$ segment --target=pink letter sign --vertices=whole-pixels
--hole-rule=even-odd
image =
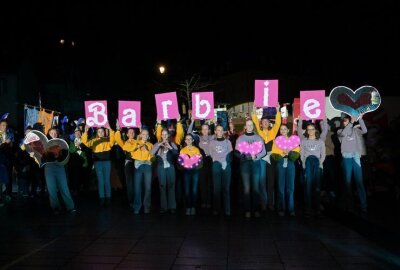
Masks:
[[[168,92],[170,93],[157,94],[155,95],[157,112],[157,119],[162,120],[175,119],[179,118],[179,113],[176,92]]]
[[[316,119],[323,119],[325,116],[325,90],[317,90],[315,91],[300,91],[300,106],[301,118],[305,120]]]
[[[140,101],[120,101],[118,102],[119,106],[118,122],[120,127],[140,127],[141,124],[140,119],[141,114],[140,111],[141,105]]]
[[[213,92],[196,92],[192,93],[192,104],[193,108],[192,117],[194,119],[212,119],[214,116],[214,101]]]
[[[108,122],[107,111],[107,101],[85,101],[85,108],[86,124],[90,127],[101,127],[105,126]]]
[[[258,107],[276,107],[276,106],[278,102],[278,80],[255,80],[255,106]]]

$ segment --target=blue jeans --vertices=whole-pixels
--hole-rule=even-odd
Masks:
[[[133,204],[134,196],[134,170],[135,172],[134,161],[132,160],[125,160],[125,164],[124,169],[126,183],[127,195],[128,201],[130,205]]]
[[[183,174],[184,178],[185,198],[186,204],[186,208],[192,208],[196,206],[198,194],[199,171],[198,169],[197,169],[194,169],[190,170],[184,170]]]
[[[67,210],[71,210],[75,207],[69,190],[68,185],[65,169],[65,167],[58,165],[54,163],[49,163],[45,165],[44,171],[45,173],[45,178],[50,201],[50,205],[53,210],[60,208],[60,203],[59,203],[57,191],[59,190],[64,202],[65,206]]]
[[[230,215],[230,195],[231,173],[231,167],[229,163],[227,165],[225,169],[226,170],[222,169],[222,166],[220,162],[215,161],[212,165],[213,187],[214,191],[213,198],[213,202],[214,210],[218,212],[221,210],[221,190],[223,196],[224,206],[224,210],[226,215]]]
[[[267,161],[266,161],[262,159],[260,161],[260,200],[261,204],[266,206],[268,204],[267,185]],[[269,193],[269,190],[268,191]]]
[[[175,172],[175,168],[171,163],[169,168],[164,168],[164,166],[163,162],[159,162],[157,166],[158,177],[159,181],[160,195],[160,208],[164,210],[171,209],[176,209],[175,186],[175,179],[176,181]]]
[[[319,211],[320,205],[320,197],[321,175],[322,171],[320,168],[320,163],[319,159],[315,156],[309,156],[306,158],[305,165],[305,202],[306,210],[312,210],[313,198],[314,196],[314,206],[315,210]]]
[[[107,160],[108,161],[96,161],[94,162],[94,166],[98,181],[98,191],[100,199],[104,199],[104,197],[106,197],[110,198],[111,196],[111,184],[110,180],[111,176],[111,161]]]
[[[367,209],[367,203],[366,194],[363,181],[362,169],[359,155],[355,155],[352,157],[343,157],[342,164],[344,172],[344,176],[346,188],[346,195],[348,204],[352,204],[352,185],[351,187],[352,174],[354,171],[354,177],[360,202],[361,209]]]
[[[285,161],[283,158],[277,161],[278,185],[278,198],[277,205],[279,211],[285,211],[285,206],[287,201],[288,211],[290,212],[294,212],[294,192],[295,170],[295,166],[293,161],[287,159],[287,165],[285,169],[284,165]]]
[[[259,202],[260,202],[259,198],[260,176],[260,160],[249,160],[247,161],[241,161],[240,167],[242,179],[244,191],[244,204],[246,212],[253,210],[258,212],[259,206]],[[250,191],[250,185],[252,189],[252,197]]]
[[[137,168],[135,169],[134,178],[134,203],[133,207],[135,212],[139,212],[142,206],[142,186],[144,185],[145,192],[144,193],[143,203],[144,207],[144,211],[147,212],[151,210],[151,188],[152,174],[152,170],[151,165],[146,164],[142,164]]]

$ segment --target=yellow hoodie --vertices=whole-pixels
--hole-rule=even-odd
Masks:
[[[175,144],[179,146],[180,145],[184,137],[184,132],[182,124],[179,121],[176,126],[176,134],[174,140]],[[163,127],[162,128],[161,124],[157,124],[156,131],[156,135],[158,142],[161,142],[162,140],[161,135]]]
[[[125,143],[123,150],[129,153],[130,153],[132,159],[140,161],[150,161],[152,156],[151,154],[151,150],[153,146],[150,142],[146,142],[142,140],[136,140],[132,143],[128,143],[130,144]],[[142,149],[140,148],[143,146],[147,146]]]
[[[187,146],[185,147],[180,150],[180,154],[185,154],[189,156],[190,157],[194,155],[201,155],[201,153],[199,149],[200,148],[198,148],[194,146],[190,147],[190,148]]]
[[[110,151],[112,147],[115,143],[115,135],[113,130],[109,129],[109,138],[105,137],[103,138],[99,138],[97,137],[90,140],[88,140],[88,136],[87,132],[84,132],[81,139],[83,144],[84,144],[94,152],[92,153],[99,153],[103,152]]]
[[[258,119],[256,114],[252,114],[252,121],[254,122],[258,135],[260,135],[263,139],[265,144],[275,139],[279,130],[281,123],[281,114],[279,111],[276,113],[275,122],[272,128],[271,129],[263,130],[261,129],[259,120]]]
[[[121,133],[120,131],[116,131],[115,134],[115,140],[120,147],[126,152],[127,156],[127,158],[129,158],[133,159],[132,154],[132,150],[135,149],[137,142],[135,139],[130,140],[129,138],[127,141],[123,141],[121,137]]]

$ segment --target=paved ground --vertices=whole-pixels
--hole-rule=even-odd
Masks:
[[[286,217],[282,218],[270,213],[258,219],[246,220],[238,214],[228,218],[200,215],[193,217],[187,217],[179,213],[175,215],[165,214],[152,214],[144,216],[135,216],[120,202],[114,203],[112,207],[101,209],[97,206],[92,198],[79,201],[79,213],[50,216],[44,203],[14,203],[0,209],[0,267],[6,269],[239,269],[400,269],[400,245],[396,239],[381,239],[374,233],[362,235],[329,217],[318,219],[306,219],[299,215],[294,218]]]

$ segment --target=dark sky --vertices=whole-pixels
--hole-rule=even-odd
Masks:
[[[331,84],[345,84],[351,87],[357,87],[361,84],[374,84],[384,95],[397,94],[397,81],[400,77],[399,56],[400,44],[399,40],[400,30],[399,1],[355,1],[313,1],[134,1],[107,1],[91,1],[53,1],[27,4],[22,2],[10,1],[1,4],[0,11],[1,38],[0,46],[1,70],[13,69],[25,60],[31,62],[40,83],[60,81],[60,69],[72,66],[77,74],[79,87],[104,92],[112,88],[126,91],[135,87],[144,87],[157,76],[156,67],[158,63],[166,63],[171,79],[181,79],[195,72],[199,72],[205,76],[221,76],[245,70],[262,70],[284,77],[296,76],[302,78],[305,89],[316,78]],[[77,43],[74,48],[60,46],[58,42],[62,38]]]

